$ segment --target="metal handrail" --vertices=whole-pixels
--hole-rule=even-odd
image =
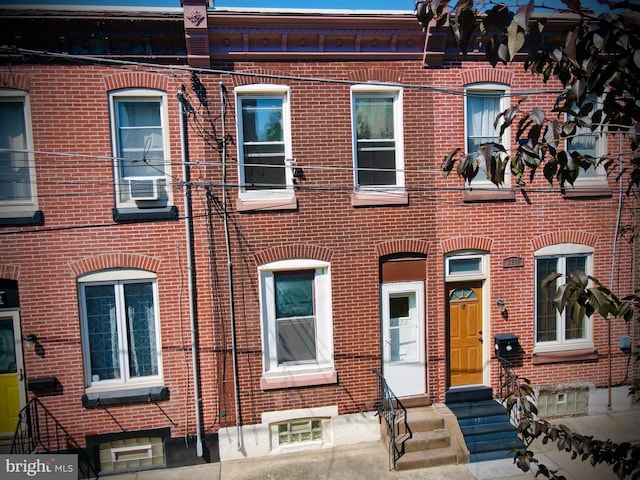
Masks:
[[[78,454],[78,467],[81,478],[98,478],[98,472],[95,471],[92,460],[87,453],[75,440],[63,426],[37,397],[32,397],[18,414],[18,420],[10,448],[10,454],[32,454],[56,452]]]
[[[405,442],[412,437],[412,433],[407,421],[407,410],[389,387],[381,372],[377,369],[373,369],[373,373],[378,377],[376,402],[375,407],[378,416],[385,421],[389,438],[389,470],[395,470],[397,461],[405,452]]]
[[[520,393],[518,390],[517,381],[517,375],[515,371],[513,363],[498,354],[496,357],[499,363],[499,376],[500,398],[505,407],[510,396],[514,395],[518,397]],[[515,402],[511,407],[507,409],[512,423],[516,424],[518,420],[520,411],[520,402]]]

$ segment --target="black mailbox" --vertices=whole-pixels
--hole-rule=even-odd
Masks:
[[[519,349],[518,336],[513,334],[499,334],[495,336],[495,345],[496,355],[501,357],[506,356],[515,355],[519,353]]]

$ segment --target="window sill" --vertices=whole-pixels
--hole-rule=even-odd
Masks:
[[[265,376],[263,375],[260,381],[260,386],[262,390],[280,389],[320,385],[328,385],[337,383],[337,372],[333,369],[330,371],[326,371],[322,372],[296,375],[298,374],[275,376]]]
[[[150,221],[163,221],[178,220],[178,210],[176,206],[168,206],[170,207],[152,208],[147,208],[143,209],[137,208],[115,208],[112,210],[113,220],[117,223],[145,222]]]
[[[408,193],[404,192],[400,193],[382,192],[366,192],[360,191],[352,195],[352,207],[380,206],[408,205],[409,201]]]
[[[163,386],[152,387],[114,390],[86,393],[82,397],[82,404],[87,409],[103,407],[144,403],[149,403],[167,400],[169,399],[169,391],[167,387]]]
[[[612,189],[608,184],[594,185],[577,184],[573,187],[564,187],[562,190],[563,197],[567,199],[578,199],[601,198],[612,197]]]
[[[597,361],[599,357],[597,349],[593,348],[586,348],[584,349],[567,350],[557,351],[553,351],[533,353],[532,360],[533,365],[538,365],[554,363],[558,363],[580,361]]]
[[[4,212],[0,211],[0,227],[39,226],[44,225],[44,217],[43,212],[39,210],[27,211]]]
[[[278,198],[272,198],[245,200],[239,197],[236,202],[236,207],[239,212],[277,211],[282,210],[298,210],[298,205],[296,195],[291,195],[290,197]]]
[[[510,188],[500,189],[486,189],[475,189],[477,190],[469,189],[465,190],[463,194],[463,201],[466,203],[499,202],[515,202],[515,190]]]

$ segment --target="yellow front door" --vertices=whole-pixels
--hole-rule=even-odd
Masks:
[[[17,314],[9,316],[0,315],[0,435],[4,436],[13,434],[18,421],[18,415],[21,408],[21,388],[22,378],[20,342],[20,334],[15,334],[18,329]]]
[[[473,283],[462,285],[453,285],[448,288],[449,318],[449,362],[450,386],[458,386],[476,384],[481,384],[483,380],[482,367],[482,326],[481,283]]]

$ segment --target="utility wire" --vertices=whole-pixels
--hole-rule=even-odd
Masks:
[[[278,80],[349,85],[360,85],[364,83],[368,85],[397,87],[427,91],[458,96],[467,96],[466,89],[454,89],[425,85],[394,82],[372,81],[364,82],[360,81],[320,77],[310,77],[291,75],[273,74],[198,68],[179,65],[165,65],[135,61],[122,60],[97,56],[67,54],[13,47],[2,45],[0,49],[0,53],[40,56],[48,58],[57,58],[82,62],[110,64],[121,66],[128,66],[148,68],[155,72],[163,70],[191,72],[195,73],[214,74],[225,76],[251,77]],[[523,90],[511,89],[502,95],[506,97],[518,97],[538,95],[561,94],[563,89],[539,89]],[[480,95],[480,92],[473,91],[474,96]]]

